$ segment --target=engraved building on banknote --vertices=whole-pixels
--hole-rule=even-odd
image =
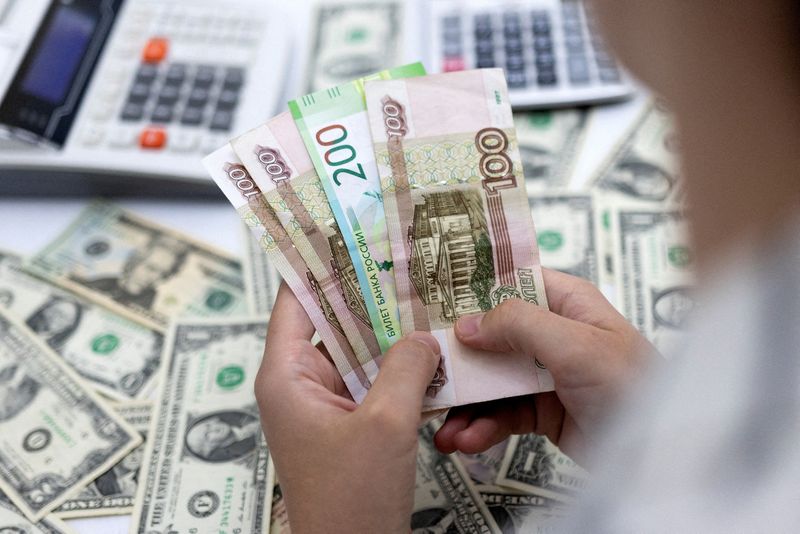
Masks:
[[[334,272],[339,281],[345,301],[348,307],[354,315],[366,325],[371,327],[371,323],[367,311],[365,302],[362,295],[356,272],[343,237],[337,225],[333,223],[329,225],[336,231],[328,239],[332,255],[332,260]]]
[[[459,316],[488,310],[488,293],[494,284],[494,270],[486,220],[480,193],[467,189],[422,194],[416,200],[412,225],[409,229],[408,238],[411,245],[411,256],[409,262],[409,272],[412,283],[421,300],[428,306],[431,319],[440,321],[444,324],[452,324]],[[441,308],[439,313],[433,312],[437,304]]]

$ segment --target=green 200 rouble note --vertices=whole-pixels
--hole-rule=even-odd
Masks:
[[[393,265],[386,227],[383,199],[364,98],[364,83],[370,79],[394,79],[425,75],[422,64],[416,63],[386,71],[323,91],[316,92],[290,102],[289,106],[321,181],[353,262],[374,331],[382,352],[386,351],[401,335],[394,283]]]

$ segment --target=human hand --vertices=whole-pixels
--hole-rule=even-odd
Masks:
[[[545,393],[453,408],[436,436],[436,445],[442,452],[449,453],[457,450],[468,454],[480,452],[504,440],[511,434],[535,433],[544,435],[579,462],[600,431],[622,392],[643,369],[655,349],[603,296],[589,281],[543,268],[544,279],[550,310],[516,299],[507,301],[485,314],[465,317],[457,322],[455,332],[460,341],[472,347],[499,353],[499,359],[504,352],[521,352],[535,357],[550,370],[555,383],[555,392]]]
[[[417,437],[424,394],[439,364],[440,350],[437,341],[429,334],[414,333],[397,342],[385,355],[379,375],[360,407],[353,401],[337,371],[320,350],[309,342],[315,330],[297,299],[284,283],[280,289],[270,321],[264,358],[255,387],[264,431],[280,481],[293,533],[316,532],[408,532],[413,502],[416,469]]]

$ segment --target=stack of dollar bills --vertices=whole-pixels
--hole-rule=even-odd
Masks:
[[[282,278],[305,305],[356,400],[365,396],[387,347],[409,330],[430,330],[440,341],[446,357],[425,398],[430,409],[549,389],[547,372],[520,354],[499,368],[457,345],[451,330],[457,316],[486,310],[511,297],[547,305],[539,265],[583,277],[599,285],[621,312],[661,349],[678,339],[692,305],[692,253],[688,246],[675,144],[669,113],[656,103],[647,105],[582,189],[570,185],[594,109],[510,113],[501,73],[489,70],[428,77],[414,64],[296,99],[285,113],[244,135],[206,159],[207,167],[244,219],[242,259],[105,202],[93,202],[58,237],[30,258],[0,250],[0,532],[65,533],[77,531],[75,518],[129,514],[132,532],[290,532],[290,525],[259,424],[252,384],[262,357],[267,322]],[[441,455],[431,442],[438,420],[420,430],[414,509],[410,527],[429,532],[549,532],[589,480],[589,474],[540,435],[515,436],[479,455]]]

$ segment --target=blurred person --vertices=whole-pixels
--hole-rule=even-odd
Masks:
[[[723,2],[663,0],[597,0],[593,6],[619,59],[667,102],[676,117],[702,306],[695,310],[690,334],[681,348],[666,360],[586,281],[544,269],[550,311],[512,299],[484,315],[461,318],[454,332],[465,345],[496,352],[523,351],[545,364],[554,376],[555,392],[452,409],[435,439],[441,452],[479,453],[515,433],[535,432],[551,439],[595,474],[592,488],[584,495],[560,529],[565,532],[797,532],[800,522],[795,510],[799,498],[800,450],[795,443],[800,432],[800,225],[800,5],[795,1]],[[354,404],[331,363],[308,341],[315,330],[291,292],[283,286],[273,310],[262,369],[256,384],[263,424],[282,486],[293,532],[408,532],[413,502],[416,431],[425,390],[438,365],[439,347],[432,335],[416,332],[404,337],[387,352],[381,371],[361,406]]]

